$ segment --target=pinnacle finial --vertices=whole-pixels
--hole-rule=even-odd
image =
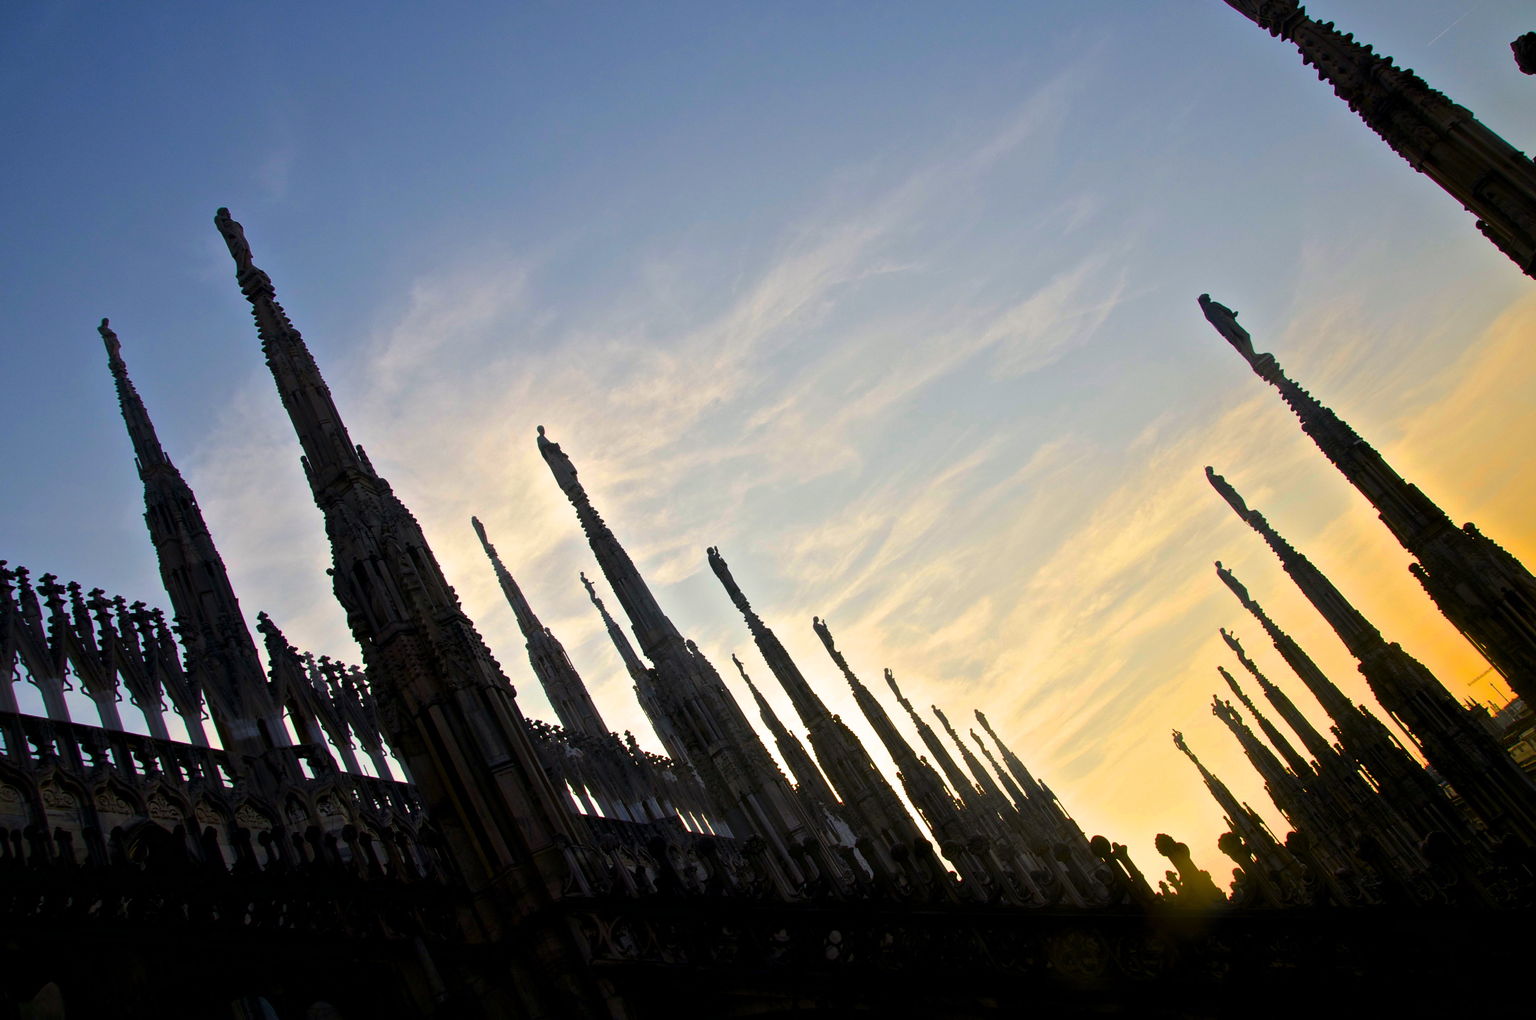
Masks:
[[[490,546],[485,529],[482,523],[477,516],[472,516],[471,521],[473,528],[483,545],[485,545],[489,552]]]
[[[1237,312],[1215,301],[1207,294],[1201,294],[1198,299],[1202,312],[1210,324],[1251,364],[1257,357],[1251,341],[1251,334],[1237,322]]]
[[[115,375],[126,368],[121,357],[121,345],[115,332],[110,328],[109,319],[104,317],[98,327],[98,331],[103,340],[109,356],[109,363]]]
[[[1214,489],[1221,495],[1241,518],[1248,520],[1252,513],[1241,496],[1224,477],[1216,473],[1211,466],[1206,466],[1205,471],[1207,479]]]
[[[1216,561],[1215,565],[1218,576],[1238,597],[1243,604],[1248,606],[1252,601],[1251,596],[1245,586],[1235,578],[1231,571],[1223,567],[1221,561]]]
[[[732,652],[731,659],[737,669],[742,679],[752,691],[756,694],[757,690],[746,671],[743,664],[737,655]]]
[[[220,207],[215,215],[215,225],[225,240],[228,248],[237,265],[237,272],[242,272],[253,267],[252,254],[241,224],[232,219],[228,208]]]

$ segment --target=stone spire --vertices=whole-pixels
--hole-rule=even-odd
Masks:
[[[1263,863],[1270,866],[1283,865],[1286,855],[1257,812],[1234,795],[1222,780],[1207,768],[1189,747],[1180,731],[1174,730],[1172,734],[1175,747],[1186,755],[1199,772],[1205,785],[1222,812],[1227,825]]]
[[[798,738],[783,724],[767,701],[751,680],[739,658],[732,654],[732,660],[754,699],[761,718],[773,737],[783,760],[793,776],[800,791],[826,810],[836,812],[837,798],[827,781]]]
[[[1247,331],[1236,323],[1236,313],[1202,295],[1199,302],[1208,320],[1240,353],[1259,377],[1274,386],[1321,451],[1378,511],[1380,518],[1405,550],[1418,561],[1410,568],[1445,616],[1498,671],[1527,704],[1536,704],[1536,578],[1514,557],[1470,524],[1460,528],[1414,485],[1405,480],[1343,420],[1288,377],[1272,354],[1255,352]]]
[[[907,713],[930,756],[947,781],[954,797],[974,811],[985,812],[979,791],[974,780],[966,776],[931,726],[916,711],[912,703],[903,694],[891,670],[887,668],[883,671],[886,682],[897,702]]]
[[[537,445],[558,484],[575,508],[580,523],[598,562],[624,613],[628,618],[643,655],[656,663],[657,653],[684,644],[681,634],[662,610],[631,559],[593,506],[578,478],[576,468],[558,444],[547,439],[543,425],[537,428]]]
[[[757,833],[774,851],[774,880],[790,895],[812,880],[798,847],[806,841],[825,857],[827,850],[811,805],[794,792],[716,670],[691,641],[685,640],[658,604],[630,557],[599,515],[577,477],[576,468],[558,444],[549,440],[540,426],[537,444],[555,479],[572,504],[599,565],[626,615],[644,656],[651,661],[655,695],[641,705],[663,717],[652,722],[671,756],[691,768],[716,801],[717,809],[740,838]]]
[[[830,720],[831,714],[820,698],[810,686],[785,648],[772,631],[753,610],[732,575],[717,547],[710,547],[707,551],[709,564],[734,604],[743,617],[763,658],[791,701],[802,721],[810,731]]]
[[[1088,846],[1088,838],[1049,787],[1034,776],[1019,756],[997,735],[983,712],[975,709],[974,716],[998,749],[1007,768],[1028,800],[1053,832],[1057,841],[1072,847],[1079,852]]]
[[[583,571],[579,576],[588,596],[603,621],[608,634],[635,685],[649,687],[653,682],[654,678],[635,652],[627,637],[608,611],[600,598],[596,593],[594,586]]]
[[[1321,571],[1277,534],[1259,512],[1250,510],[1227,481],[1207,467],[1207,477],[1233,508],[1271,547],[1294,582],[1320,612],[1354,656],[1378,701],[1409,730],[1430,762],[1493,832],[1510,832],[1528,844],[1536,845],[1536,789],[1506,752],[1425,667],[1395,643],[1388,644],[1377,629],[1355,609]]]
[[[919,826],[857,736],[840,717],[831,713],[806,679],[779,639],[752,609],[716,547],[708,549],[709,563],[747,624],[760,652],[791,701],[805,728],[817,762],[841,802],[840,814],[854,825],[861,838],[859,848],[871,867],[884,879],[904,872],[912,881],[923,882],[932,850]]]
[[[1287,725],[1297,734],[1308,751],[1318,763],[1324,764],[1338,756],[1331,742],[1319,732],[1283,691],[1266,677],[1248,655],[1235,635],[1223,628],[1220,632],[1227,644]]]
[[[1291,743],[1257,707],[1231,674],[1224,667],[1218,666],[1218,671],[1233,693],[1246,708],[1257,723],[1271,746],[1285,762],[1290,771],[1305,781],[1315,775],[1313,765],[1299,754]]]
[[[1411,71],[1404,70],[1329,23],[1313,20],[1296,0],[1227,0],[1227,4],[1271,34],[1295,45],[1302,56],[1365,123],[1414,168],[1430,178],[1478,218],[1478,228],[1526,274],[1536,276],[1536,169],[1531,160]]]
[[[1383,797],[1421,839],[1434,831],[1463,833],[1461,818],[1438,783],[1399,744],[1384,724],[1363,706],[1356,706],[1324,673],[1292,637],[1277,626],[1258,603],[1252,599],[1246,587],[1218,562],[1217,575],[1265,630],[1277,651],[1333,718],[1335,731],[1346,754],[1371,776]]]
[[[931,765],[917,755],[896,727],[883,707],[851,669],[836,645],[828,627],[821,618],[813,618],[813,627],[833,660],[848,682],[856,702],[891,757],[909,799],[921,814],[942,846],[965,839],[954,799]]]
[[[383,730],[414,781],[429,816],[442,833],[473,897],[482,937],[495,938],[522,913],[542,909],[559,894],[567,873],[562,847],[578,838],[573,817],[541,767],[511,686],[459,604],[414,518],[352,442],[309,350],[277,302],[271,279],[254,265],[242,228],[221,208],[215,221],[233,256],[241,290],[250,302],[269,367],[305,455],[306,473],[333,549],[333,587],[363,654]]]
[[[228,575],[191,488],[163,450],[150,417],[129,376],[118,338],[104,318],[99,326],[144,490],[145,518],[186,658],[186,667],[203,686],[223,747],[243,758],[289,743],[279,707],[268,698],[266,675]]]
[[[472,525],[492,565],[504,594],[515,615],[524,637],[531,667],[562,724],[566,729],[600,738],[608,738],[610,733],[586,687],[562,645],[549,629],[542,625],[510,573],[502,562],[478,518],[472,517]]]

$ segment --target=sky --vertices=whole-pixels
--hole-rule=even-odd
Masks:
[[[885,700],[881,670],[891,668],[913,702],[967,721],[978,707],[1088,830],[1128,844],[1145,872],[1162,873],[1152,836],[1171,832],[1225,885],[1221,815],[1168,735],[1172,728],[1282,835],[1287,827],[1208,705],[1232,661],[1217,628],[1234,629],[1264,671],[1321,722],[1323,716],[1213,573],[1221,559],[1353,698],[1370,698],[1343,648],[1202,477],[1214,465],[1374,621],[1461,696],[1500,704],[1508,693],[1408,576],[1406,555],[1197,309],[1202,291],[1237,309],[1256,341],[1445,509],[1533,562],[1536,292],[1455,202],[1390,151],[1283,45],[1216,0],[1069,4],[743,3],[356,5],[110,5],[20,0],[0,10],[0,222],[2,558],[163,607],[133,462],[94,326],[108,315],[165,447],[195,490],[249,618],[267,610],[301,649],[358,660],[325,574],[330,551],[212,213],[228,205],[322,368],[353,436],[410,508],[530,715],[552,718],[468,519],[477,514],[543,621],[562,639],[610,724],[656,745],[576,576],[597,573],[573,514],[535,450],[535,426],[545,425],[675,621],[746,698],[728,663],[735,651],[787,722],[793,715],[704,559],[711,544],[824,697],[874,744],[809,623],[825,617],[854,670]],[[1507,43],[1536,24],[1516,0],[1320,0],[1310,9],[1412,68],[1520,149],[1536,145],[1536,80],[1518,74]]]

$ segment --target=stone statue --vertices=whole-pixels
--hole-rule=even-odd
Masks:
[[[1247,520],[1251,512],[1243,499],[1229,483],[1209,466],[1205,468],[1207,478],[1210,483],[1223,498],[1230,504],[1240,517]]]
[[[1215,565],[1219,577],[1245,604],[1251,601],[1248,591],[1244,585],[1236,579],[1232,573],[1224,568],[1219,560]]]
[[[225,240],[231,254],[237,264],[237,273],[250,269],[253,264],[251,251],[240,223],[232,219],[227,208],[222,207],[216,212],[215,225]]]
[[[1249,332],[1237,322],[1237,312],[1211,299],[1208,294],[1201,294],[1198,300],[1203,313],[1207,319],[1220,334],[1251,362],[1256,356]]]

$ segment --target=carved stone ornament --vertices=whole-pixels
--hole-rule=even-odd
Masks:
[[[104,813],[126,815],[134,815],[135,811],[128,801],[113,790],[108,789],[97,793],[94,799],[97,810]]]
[[[236,812],[235,819],[237,824],[248,829],[266,829],[272,827],[269,819],[248,805],[242,805]]]
[[[64,810],[73,810],[76,806],[76,801],[71,795],[55,785],[49,784],[41,788],[41,797],[46,808]]]

